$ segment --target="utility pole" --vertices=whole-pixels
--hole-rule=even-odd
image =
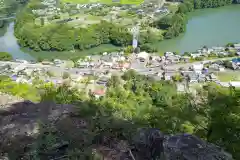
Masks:
[[[133,50],[134,48],[135,50],[138,46],[139,32],[140,24],[138,24],[140,23],[136,24],[132,27],[131,32],[133,36],[132,43]]]

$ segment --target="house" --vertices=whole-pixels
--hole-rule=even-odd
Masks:
[[[219,52],[216,54],[226,56],[230,54],[227,52]]]
[[[201,74],[199,75],[198,76],[198,82],[205,82],[206,80],[206,75],[205,74]]]
[[[172,80],[172,77],[176,75],[176,72],[174,71],[166,71],[168,72],[163,72],[163,76],[164,80]]]
[[[182,70],[181,75],[186,78],[187,81],[191,83],[192,82],[198,82],[199,78],[199,74],[193,71],[183,71]]]
[[[26,66],[20,65],[18,66],[12,71],[16,73],[22,71],[26,69]]]
[[[130,68],[131,64],[126,62],[127,63],[121,63],[120,62],[119,67],[123,69],[123,68],[128,69]]]
[[[192,53],[191,56],[192,58],[203,57],[205,55],[201,53]]]
[[[234,44],[234,48],[238,50],[240,50],[240,43],[236,44]]]
[[[16,81],[18,77],[17,75],[12,75],[11,77],[12,81]]]
[[[168,56],[166,60],[167,60],[171,63],[178,63],[180,61],[180,57],[176,56]]]
[[[137,54],[137,58],[140,59],[144,59],[145,60],[149,58],[149,54],[146,52],[141,52]]]
[[[213,51],[211,51],[216,53],[225,51],[225,47],[212,47]]]
[[[25,74],[29,76],[33,73],[33,69],[31,69],[27,68],[29,69],[24,70]]]
[[[4,64],[0,66],[0,70],[2,71],[6,70],[10,70],[11,68],[12,67],[8,64]]]
[[[174,56],[174,53],[172,52],[165,52],[164,55],[165,57]]]
[[[213,65],[212,63],[209,67],[209,69],[219,70],[220,67],[221,66],[215,63]]]
[[[76,62],[78,63],[78,67],[81,68],[88,68],[89,66],[89,62]]]
[[[187,75],[187,80],[191,83],[192,83],[198,82],[199,75],[196,73],[192,72]]]
[[[100,85],[102,85],[106,86],[107,82],[108,82],[109,78],[105,77],[100,77],[97,81],[96,83]]]
[[[104,96],[105,94],[105,90],[101,89],[100,90],[96,90],[91,93],[96,97],[94,98],[99,98]]]
[[[53,63],[49,61],[42,61],[41,63],[44,65],[51,65]]]
[[[54,59],[53,63],[54,61],[54,64],[58,65],[56,64],[62,64],[64,62],[62,60],[58,59]]]
[[[183,56],[179,59],[187,63],[188,62],[189,62],[191,58],[187,56]]]
[[[204,67],[204,65],[202,64],[196,64],[192,65],[193,72],[194,71],[197,73],[201,74]]]
[[[103,62],[112,62],[111,56],[109,55],[104,55],[99,59]]]
[[[212,73],[209,75],[209,77],[211,80],[212,81],[217,81],[217,76]]]
[[[216,76],[212,73],[210,73],[210,74],[206,76],[206,81],[214,81],[214,82],[218,81],[217,76]]]
[[[14,60],[19,63],[27,64],[28,62],[29,61],[18,59]]]

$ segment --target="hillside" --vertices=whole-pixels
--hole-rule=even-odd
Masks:
[[[19,95],[25,99],[36,101],[33,103],[28,101],[22,102],[18,99],[13,103],[7,106],[8,100],[1,106],[3,106],[0,110],[0,133],[2,138],[0,142],[1,152],[8,153],[9,159],[14,159],[22,157],[24,159],[53,159],[57,157],[68,157],[68,159],[89,159],[104,156],[111,156],[110,160],[114,159],[114,155],[120,155],[131,160],[131,155],[127,149],[131,149],[134,156],[137,160],[146,159],[153,157],[157,157],[164,153],[169,156],[190,156],[196,157],[187,160],[194,160],[201,157],[209,157],[215,160],[213,157],[222,157],[223,160],[232,160],[230,156],[215,146],[202,140],[205,140],[219,146],[233,155],[234,159],[239,159],[239,144],[240,140],[238,135],[240,122],[239,113],[239,90],[232,88],[223,88],[210,83],[194,95],[189,93],[185,94],[181,94],[177,92],[175,84],[170,82],[155,81],[148,77],[139,75],[132,71],[128,71],[121,77],[112,76],[108,83],[108,88],[105,96],[99,99],[90,94],[87,95],[74,89],[70,89],[67,84],[57,87],[50,84],[41,84],[30,86],[23,84],[10,83],[7,79],[0,81],[0,91],[8,94]],[[138,138],[139,128],[150,128],[142,131]],[[5,100],[7,95],[0,96]],[[203,138],[201,140],[191,134]],[[187,143],[188,148],[181,145]],[[174,147],[181,151],[175,152]],[[121,84],[125,81],[124,85]]]

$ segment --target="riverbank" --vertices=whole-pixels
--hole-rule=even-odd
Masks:
[[[152,47],[157,49],[163,53],[169,51],[181,53],[186,52],[192,52],[204,46],[212,47],[213,46],[223,46],[230,42],[236,43],[240,41],[240,34],[239,30],[240,22],[240,5],[230,5],[222,7],[218,8],[199,9],[192,12],[188,13],[188,20],[186,28],[186,32],[175,38],[151,44]]]
[[[204,46],[212,47],[213,46],[224,46],[230,42],[239,42],[240,33],[238,27],[240,24],[240,5],[232,5],[213,9],[205,9],[197,10],[193,12],[188,14],[188,21],[186,33],[185,33],[178,37],[170,40],[165,40],[159,43],[151,44],[159,50],[159,54],[162,54],[167,51],[182,53],[188,51],[195,51],[200,48]],[[0,32],[6,33],[1,37],[0,35],[0,44],[1,42],[0,51],[8,52],[12,54],[14,58],[25,59],[27,60],[40,58],[49,60],[54,58],[65,59],[84,56],[88,54],[92,54],[101,53],[105,51],[109,51],[117,50],[120,48],[112,45],[104,44],[94,48],[88,50],[82,51],[75,50],[75,53],[69,51],[59,52],[53,52],[43,51],[37,52],[30,50],[26,48],[20,49],[17,43],[17,40],[14,35],[14,31],[13,22],[4,29],[0,29]]]
[[[71,51],[65,51],[61,52],[53,51],[52,52],[46,51],[41,51],[37,52],[29,49],[27,48],[22,48],[21,50],[24,52],[29,54],[36,59],[52,60],[53,59],[64,59],[62,60],[78,58],[83,57],[89,55],[94,55],[99,54],[105,52],[112,52],[120,49],[122,48],[118,47],[108,44],[103,44],[101,45],[87,50],[81,51],[77,50]]]

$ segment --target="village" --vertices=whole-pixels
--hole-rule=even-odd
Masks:
[[[90,3],[86,4],[78,3],[60,3],[60,1],[52,0],[45,0],[41,2],[45,7],[41,7],[40,9],[33,9],[32,12],[36,17],[35,24],[41,26],[56,23],[65,23],[76,28],[85,28],[89,25],[96,24],[100,23],[102,20],[113,23],[118,25],[122,25],[130,29],[132,28],[133,22],[138,23],[142,25],[142,29],[143,31],[150,28],[147,24],[149,24],[155,20],[168,14],[173,11],[167,8],[176,8],[176,4],[172,5],[164,2],[166,1],[149,2],[143,3],[140,5],[132,5],[116,4],[108,3],[110,4],[98,3]]]
[[[197,51],[197,53],[186,53],[182,55],[177,55],[172,52],[167,52],[162,56],[155,54],[151,54],[146,52],[134,53],[127,55],[122,52],[104,53],[101,55],[94,55],[81,58],[76,61],[55,59],[51,63],[50,61],[34,62],[29,62],[25,60],[16,60],[12,62],[1,62],[0,64],[1,75],[7,75],[17,82],[22,83],[34,84],[35,80],[40,80],[44,83],[50,82],[56,85],[59,85],[68,82],[71,86],[80,90],[84,90],[87,92],[91,91],[97,96],[103,96],[107,87],[108,80],[113,75],[121,76],[125,71],[134,70],[139,73],[153,78],[156,80],[162,80],[173,81],[177,83],[178,89],[181,92],[185,92],[186,85],[192,85],[201,84],[207,82],[214,82],[226,87],[232,85],[236,87],[240,87],[240,76],[238,76],[240,72],[240,58],[237,57],[240,55],[240,44],[235,44],[231,47],[215,47],[209,48],[205,47]]]

